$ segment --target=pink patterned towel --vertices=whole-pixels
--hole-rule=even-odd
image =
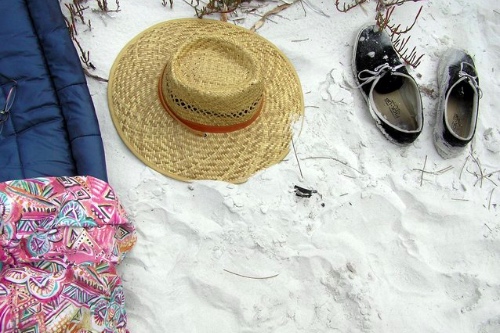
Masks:
[[[123,289],[120,277],[116,274],[116,267],[136,242],[135,228],[128,219],[112,188],[105,182],[94,177],[54,177],[9,181],[0,184],[0,333],[40,332],[88,333],[92,332],[127,333]]]

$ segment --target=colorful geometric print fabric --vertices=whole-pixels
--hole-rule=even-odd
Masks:
[[[116,272],[116,267],[136,242],[135,228],[129,221],[113,190],[106,182],[90,177],[49,177],[5,182],[0,184],[0,333],[38,332],[91,333],[99,332],[110,333],[126,333],[126,316],[122,283]]]

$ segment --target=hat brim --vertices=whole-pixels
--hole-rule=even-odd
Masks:
[[[118,134],[133,154],[150,167],[163,174],[176,179],[185,181],[207,179],[240,183],[245,181],[256,172],[280,161],[288,154],[292,135],[291,124],[303,115],[304,107],[302,89],[298,76],[293,66],[280,50],[264,38],[244,28],[220,21],[195,19],[178,19],[160,23],[145,30],[129,42],[119,54],[112,67],[108,85],[108,103],[112,119]],[[260,115],[254,123],[244,129],[228,133],[216,133],[200,136],[190,131],[167,113],[160,102],[158,95],[158,81],[165,65],[173,53],[184,43],[194,38],[219,36],[238,45],[254,56],[255,63],[259,66],[265,86],[265,103]],[[225,71],[222,63],[220,70]]]

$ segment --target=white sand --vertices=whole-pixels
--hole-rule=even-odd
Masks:
[[[388,142],[377,129],[359,91],[355,90],[350,66],[354,39],[360,27],[373,21],[375,2],[345,14],[336,11],[333,1],[309,0],[318,10],[296,4],[265,23],[257,32],[278,46],[296,66],[305,94],[306,111],[303,132],[295,141],[303,177],[292,153],[282,163],[260,172],[241,185],[210,181],[183,183],[154,172],[131,154],[117,135],[109,115],[105,83],[88,80],[100,122],[107,158],[109,177],[138,228],[138,244],[121,266],[131,333],[155,332],[398,332],[467,332],[500,333],[500,188],[500,171],[481,181],[479,173],[487,174],[500,169],[500,80],[500,10],[496,0],[473,1],[457,0],[431,0],[396,8],[395,19],[407,23],[422,3],[424,9],[412,33],[411,45],[425,55],[420,66],[411,72],[424,91],[437,93],[436,73],[439,56],[449,47],[463,47],[475,57],[483,93],[477,130],[472,147],[482,169],[465,152],[459,157],[444,161],[436,152],[432,142],[437,102],[436,96],[423,92],[425,127],[417,142],[403,149]],[[169,19],[194,16],[191,8],[181,0],[175,0],[173,10],[161,6],[161,0],[120,0],[121,12],[108,15],[88,12],[93,31],[80,32],[81,43],[90,53],[97,74],[106,78],[118,52],[131,38],[153,24]],[[295,196],[294,185],[318,190],[310,199]],[[249,28],[259,19],[258,15],[241,15],[238,24]],[[453,168],[440,175],[420,172],[427,156],[426,171],[431,172]],[[278,2],[262,7],[261,14],[276,6]],[[270,277],[265,279],[251,279],[233,274],[228,271],[251,277]]]

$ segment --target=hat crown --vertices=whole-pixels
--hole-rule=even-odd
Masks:
[[[177,118],[190,123],[199,124],[208,128],[225,128],[231,131],[247,126],[258,116],[263,99],[264,87],[259,70],[251,54],[234,43],[224,39],[205,37],[189,41],[180,46],[167,63],[164,70],[160,86],[162,97],[170,112]]]

